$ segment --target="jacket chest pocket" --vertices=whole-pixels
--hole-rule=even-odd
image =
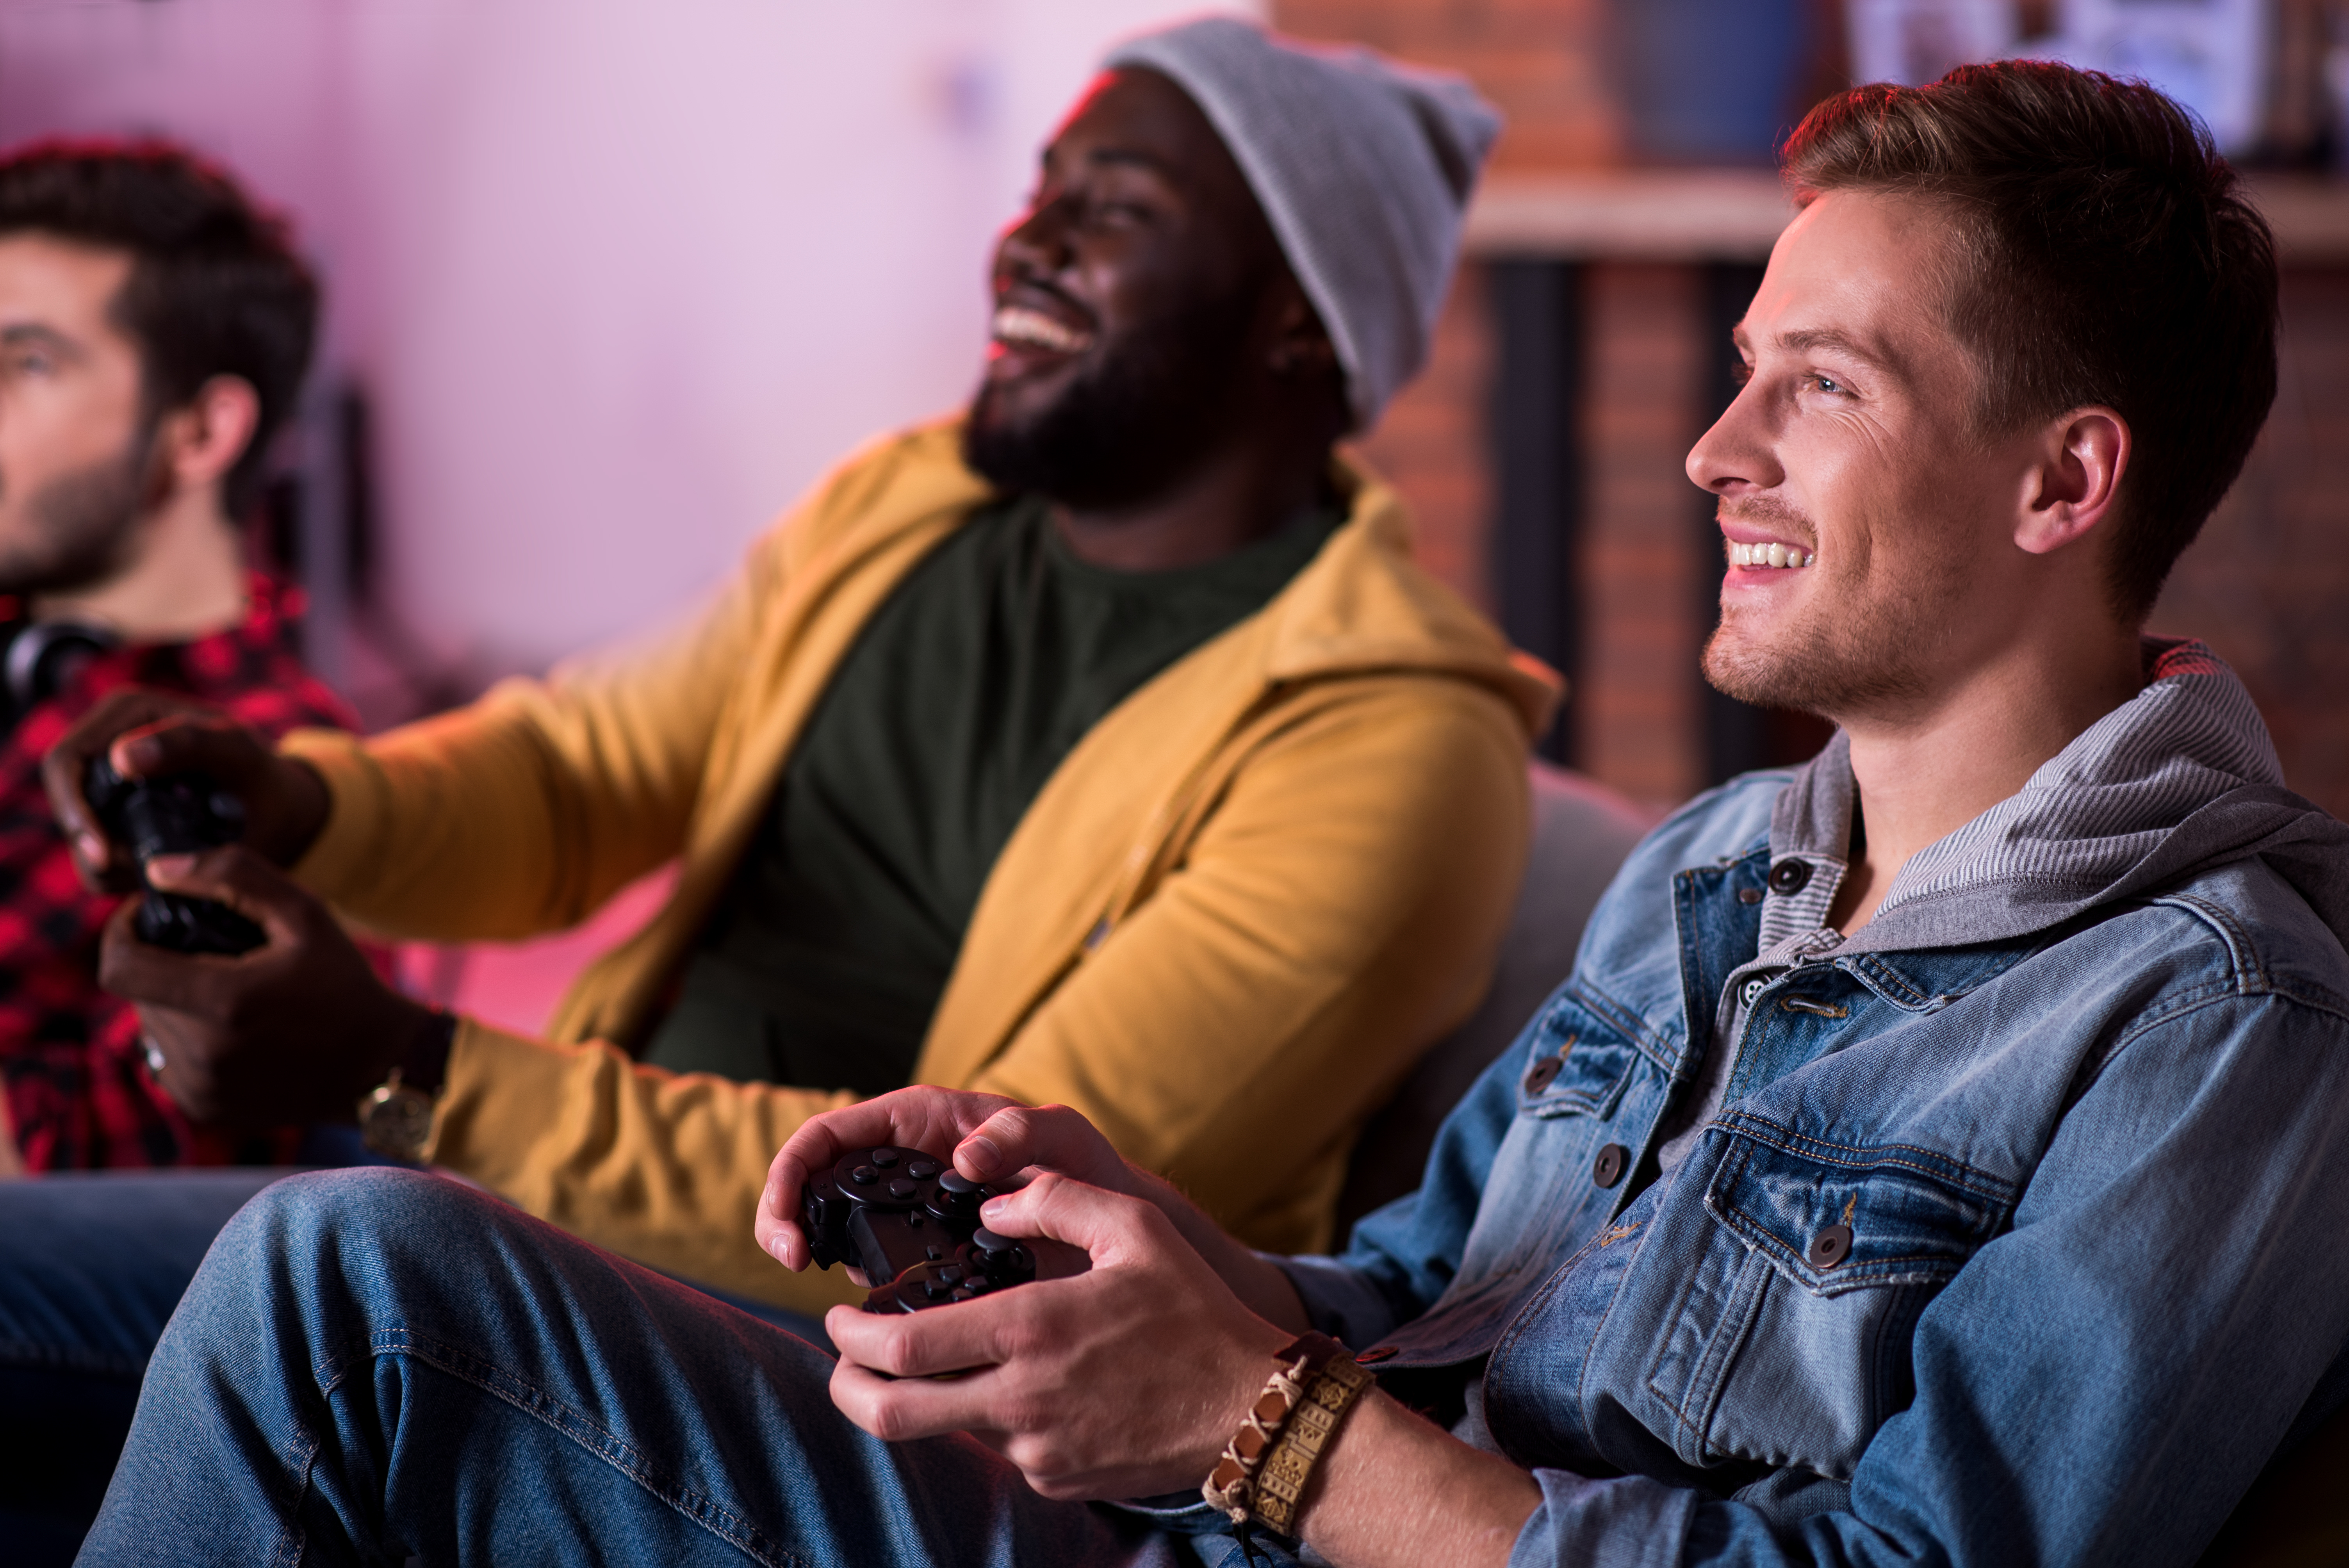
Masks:
[[[1733,1113],[1721,1158],[1702,1200],[1711,1224],[1705,1256],[1668,1315],[1648,1388],[1668,1407],[1673,1448],[1693,1465],[1738,1459],[1800,1467],[1847,1480],[1876,1429],[1913,1398],[1911,1343],[1916,1318],[1931,1298],[2005,1222],[2014,1197],[2012,1186],[1927,1150],[1900,1146],[1845,1148]]]
[[[1497,1152],[1485,1190],[1511,1193],[1511,1202],[1482,1205],[1465,1248],[1460,1279],[1469,1283],[1546,1272],[1581,1245],[1627,1190],[1628,1152],[1636,1149],[1665,1081],[1622,1029],[1569,990],[1555,999],[1535,1023],[1517,1059],[1516,1112]]]
[[[1517,1088],[1518,1119],[1548,1119],[1572,1115],[1607,1119],[1614,1115],[1641,1055],[1623,1031],[1568,992],[1554,1000],[1537,1021]]]

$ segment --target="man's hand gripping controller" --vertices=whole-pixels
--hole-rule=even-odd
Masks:
[[[942,1161],[912,1148],[881,1147],[852,1151],[829,1171],[812,1175],[802,1196],[802,1220],[813,1263],[827,1269],[837,1261],[852,1264],[876,1284],[864,1305],[869,1313],[910,1312],[1033,1281],[1035,1262],[1027,1249],[978,1223],[978,1207],[996,1191],[969,1181]]]

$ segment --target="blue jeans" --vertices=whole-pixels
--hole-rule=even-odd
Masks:
[[[61,1173],[0,1184],[0,1568],[60,1568],[70,1562],[97,1512],[129,1431],[149,1357],[216,1234],[249,1199],[288,1171],[249,1169]],[[830,1347],[814,1321],[784,1309],[738,1300],[733,1304]],[[305,1152],[350,1164],[367,1158],[355,1148],[305,1145]]]
[[[1222,1563],[1238,1557],[1227,1536],[1187,1537],[1208,1515],[1202,1504],[1159,1514],[1041,1501],[994,1452],[961,1436],[885,1445],[845,1421],[828,1399],[829,1358],[804,1342],[447,1180],[403,1171],[345,1171],[295,1177],[258,1196],[223,1230],[153,1355],[129,1442],[80,1559],[82,1564],[426,1563]]]
[[[15,1568],[68,1562],[97,1509],[130,1422],[149,1354],[216,1233],[250,1197],[285,1171],[235,1169],[167,1172],[61,1174],[0,1183],[0,1563]]]

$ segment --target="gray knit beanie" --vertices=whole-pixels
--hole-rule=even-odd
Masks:
[[[1198,104],[1247,179],[1300,284],[1318,312],[1344,371],[1356,428],[1369,428],[1394,391],[1420,369],[1454,266],[1464,205],[1501,120],[1463,78],[1397,64],[1365,48],[1322,48],[1273,36],[1253,24],[1214,16],[1128,41],[1110,52],[1103,67],[1146,67],[1172,78]]]

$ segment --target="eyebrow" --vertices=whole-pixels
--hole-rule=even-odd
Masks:
[[[1143,168],[1172,182],[1178,177],[1175,166],[1166,159],[1141,149],[1111,146],[1090,149],[1083,156],[1083,162],[1089,167],[1119,166]],[[1048,147],[1040,160],[1040,169],[1049,170],[1055,149]]]
[[[1837,328],[1803,328],[1777,335],[1774,344],[1783,350],[1798,354],[1821,350],[1837,353],[1885,372],[1904,382],[1915,380],[1907,358],[1880,341],[1863,339]],[[1750,350],[1751,340],[1742,324],[1733,331],[1733,339],[1741,349]]]
[[[73,340],[51,326],[39,323],[16,323],[0,326],[0,345],[12,347],[31,345],[68,352],[77,352],[78,346]]]

